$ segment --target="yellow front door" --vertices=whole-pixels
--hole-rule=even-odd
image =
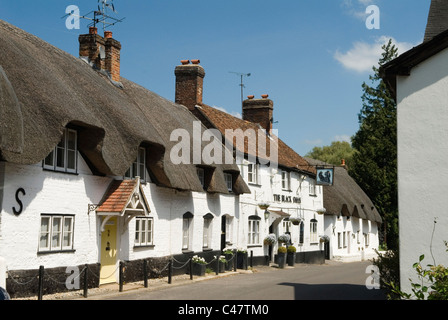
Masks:
[[[103,232],[101,236],[101,260],[100,281],[100,285],[104,284],[117,282],[118,269],[117,266],[117,218],[115,217],[107,221]]]

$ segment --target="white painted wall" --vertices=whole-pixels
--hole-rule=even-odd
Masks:
[[[437,54],[412,69],[410,76],[397,78],[398,128],[398,174],[400,234],[400,265],[402,289],[410,293],[409,277],[415,278],[415,272],[412,267],[422,253],[426,256],[423,265],[430,264],[442,264],[448,267],[448,255],[445,251],[444,241],[448,241],[448,216],[447,212],[448,204],[448,131],[447,127],[448,119],[448,49]]]

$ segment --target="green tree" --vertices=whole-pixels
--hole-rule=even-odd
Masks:
[[[381,66],[397,57],[397,49],[390,39],[387,44],[382,47],[383,51],[382,56],[379,61],[379,67],[373,67],[374,74],[370,76],[371,86],[363,83],[362,87],[364,92],[362,96],[363,106],[359,115],[360,128],[352,139],[352,145],[356,151],[353,156],[351,165],[348,172],[373,201],[383,218],[384,236],[389,249],[396,249],[398,245],[398,206],[397,183],[397,136],[396,132],[397,124],[396,115],[397,111],[396,104],[380,76],[379,70]]]
[[[312,158],[314,159],[323,161],[330,164],[337,165],[337,166],[341,164],[341,160],[344,159],[348,168],[350,166],[354,152],[354,150],[351,145],[351,144],[345,141],[344,142],[340,141],[333,141],[330,146],[318,147],[314,147],[311,151],[307,153],[306,157]]]

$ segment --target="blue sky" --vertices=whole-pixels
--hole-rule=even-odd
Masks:
[[[402,53],[422,42],[431,0],[410,1],[406,0],[228,0],[224,1],[208,0],[114,0],[118,18],[126,17],[123,22],[111,28],[115,38],[122,43],[121,72],[123,76],[170,100],[174,100],[174,68],[183,59],[199,59],[206,72],[204,83],[204,102],[235,115],[241,115],[240,77],[232,72],[252,74],[245,78],[244,96],[268,94],[274,102],[274,127],[282,140],[303,156],[315,146],[329,145],[332,141],[349,139],[359,128],[357,116],[361,108],[362,82],[368,82],[372,66],[378,61],[381,44],[391,37]],[[87,21],[82,21],[80,30],[66,28],[64,16],[68,5],[77,5],[83,15],[97,8],[97,0],[50,0],[40,1],[18,0],[0,0],[0,19],[13,24],[78,57],[78,36],[87,32]],[[367,29],[365,8],[375,4],[380,10],[380,29]]]

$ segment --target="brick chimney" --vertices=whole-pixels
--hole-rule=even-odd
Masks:
[[[187,107],[190,111],[194,111],[196,105],[202,104],[203,98],[203,80],[205,76],[205,72],[202,66],[199,65],[200,61],[198,60],[192,60],[190,65],[190,60],[181,60],[181,64],[175,68],[176,83],[175,94],[175,102],[183,105]]]
[[[273,100],[268,99],[269,95],[262,95],[262,99],[255,99],[253,95],[250,95],[247,99],[243,101],[243,120],[249,121],[255,123],[257,123],[268,132],[271,132],[272,128],[273,116]]]
[[[120,57],[121,45],[119,41],[113,39],[111,31],[105,31],[104,37],[98,35],[97,28],[95,27],[89,27],[89,34],[79,35],[79,41],[80,45],[79,52],[80,57],[85,58],[97,69],[107,71],[113,81],[120,82]]]

